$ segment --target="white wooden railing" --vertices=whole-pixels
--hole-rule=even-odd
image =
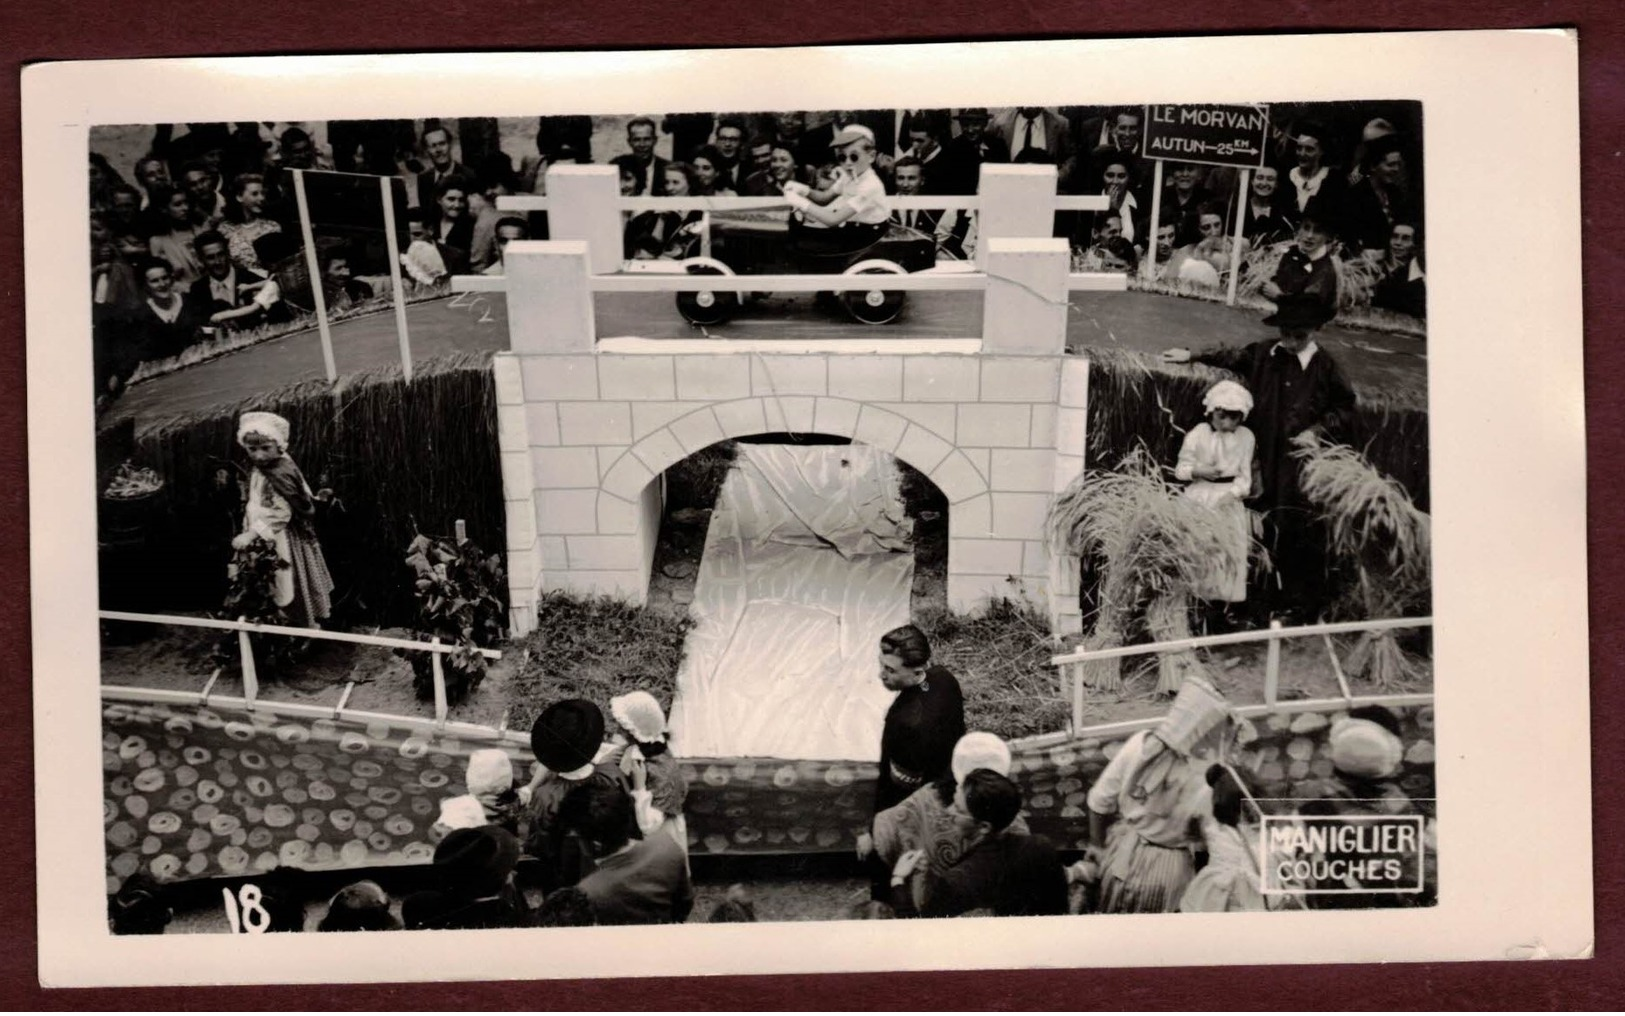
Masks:
[[[1081,678],[1081,665],[1094,661],[1167,653],[1209,647],[1268,641],[1265,670],[1264,702],[1259,711],[1272,711],[1278,702],[1281,641],[1286,639],[1318,636],[1323,638],[1344,704],[1355,699],[1338,658],[1331,635],[1432,627],[1433,617],[1419,617],[1328,623],[1287,628],[1273,620],[1268,629],[1189,638],[1158,643],[1089,650],[1079,649],[1069,654],[1052,657],[1051,664],[1062,669],[1062,682],[1070,681],[1073,733],[1082,730],[1085,710],[1085,683]]]
[[[232,631],[237,632],[243,690],[240,702],[245,710],[252,711],[259,697],[259,686],[250,634],[263,634],[324,641],[339,642],[430,653],[434,691],[434,713],[436,724],[443,726],[447,723],[448,705],[442,658],[445,654],[459,651],[461,647],[443,643],[436,637],[427,642],[389,637],[254,623],[242,618],[235,621],[209,618],[99,610],[100,620]],[[150,689],[120,689],[121,692],[138,692],[148,701],[181,702],[206,706],[221,672],[217,667],[199,693]],[[276,703],[277,712],[301,712],[313,710],[318,714],[337,717],[346,712],[345,707],[356,682],[350,681],[345,684],[336,706],[331,709],[295,703]],[[500,651],[481,648],[474,650],[487,659],[498,660],[503,657]]]

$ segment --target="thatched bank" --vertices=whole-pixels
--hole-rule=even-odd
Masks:
[[[1184,432],[1202,420],[1201,398],[1208,386],[1228,373],[1205,365],[1171,365],[1152,355],[1131,351],[1089,350],[1090,372],[1087,468],[1111,469],[1143,442],[1156,462],[1174,464]],[[1376,468],[1402,484],[1422,511],[1429,510],[1428,414],[1425,403],[1409,395],[1364,390],[1356,383],[1357,405],[1345,432],[1335,438],[1358,449]]]
[[[411,625],[416,614],[403,557],[415,533],[450,535],[457,519],[466,520],[468,536],[484,547],[502,549],[506,540],[493,376],[486,353],[424,361],[409,384],[397,368],[351,378],[335,393],[326,382],[300,383],[230,405],[149,425],[135,435],[135,461],[159,472],[165,487],[138,519],[124,520],[127,535],[122,552],[103,552],[104,590],[110,586],[123,608],[148,611],[216,609],[223,594],[230,541],[241,525],[239,482],[247,463],[235,440],[237,419],[244,410],[268,410],[286,417],[291,425],[290,452],[313,488],[331,488],[336,500],[319,510],[318,536],[337,587],[334,619],[350,624]],[[107,512],[103,501],[104,545]]]

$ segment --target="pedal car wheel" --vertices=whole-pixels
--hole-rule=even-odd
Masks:
[[[738,294],[732,291],[707,290],[695,292],[679,292],[676,297],[678,310],[686,320],[695,325],[710,326],[722,323],[730,318],[738,307]],[[690,265],[687,274],[694,275],[723,276],[724,272],[712,265]]]
[[[889,291],[877,289],[847,289],[840,296],[849,315],[859,322],[874,325],[891,323],[901,314],[907,293],[900,291]],[[848,274],[855,275],[889,275],[898,273],[882,268],[872,267]]]

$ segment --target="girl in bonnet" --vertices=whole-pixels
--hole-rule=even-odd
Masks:
[[[1251,494],[1254,434],[1242,424],[1254,406],[1248,389],[1233,380],[1221,380],[1208,389],[1203,398],[1205,420],[1185,433],[1175,469],[1176,478],[1187,483],[1183,496],[1222,514],[1222,525],[1235,550],[1227,562],[1216,565],[1196,593],[1209,602],[1236,603],[1246,600],[1247,564],[1252,525],[1243,500]]]
[[[682,814],[689,788],[677,760],[670,752],[666,737],[666,717],[657,700],[648,692],[634,691],[610,699],[610,710],[617,728],[611,739],[619,749],[616,754],[622,771],[630,781],[638,825],[645,838],[663,830],[674,838],[685,853],[688,848],[686,822]]]
[[[237,436],[251,463],[243,530],[233,542],[234,549],[245,549],[256,537],[274,545],[279,560],[289,566],[276,570],[274,601],[295,625],[316,628],[329,616],[333,583],[314,530],[315,497],[295,462],[288,455],[289,424],[284,418],[269,412],[249,412],[240,417]]]

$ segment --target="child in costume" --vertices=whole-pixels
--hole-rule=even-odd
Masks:
[[[240,550],[257,538],[274,545],[278,558],[289,566],[276,571],[274,601],[294,625],[316,628],[330,615],[333,583],[314,530],[315,496],[288,452],[289,424],[283,417],[267,412],[249,412],[240,418],[236,439],[248,454],[251,466],[243,529],[232,545]]]
[[[669,750],[666,737],[666,718],[657,700],[646,691],[635,691],[610,699],[611,714],[618,728],[611,738],[619,747],[617,760],[630,781],[638,825],[645,838],[662,829],[671,835],[686,853],[688,847],[686,825],[682,812],[689,788],[679,763]]]
[[[1211,813],[1201,818],[1201,830],[1208,857],[1206,865],[1197,872],[1185,889],[1179,908],[1181,912],[1215,912],[1260,911],[1269,907],[1262,893],[1258,861],[1258,835],[1256,826],[1246,820],[1245,809],[1249,793],[1239,773],[1224,764],[1216,763],[1207,770],[1206,780],[1211,790]]]
[[[1205,600],[1235,603],[1246,600],[1247,566],[1251,527],[1244,501],[1251,493],[1255,436],[1242,423],[1253,408],[1252,398],[1246,388],[1233,380],[1220,380],[1204,394],[1205,421],[1190,429],[1183,439],[1175,471],[1176,478],[1188,484],[1182,496],[1223,513],[1227,540],[1234,546],[1230,561],[1218,563],[1197,593]]]

